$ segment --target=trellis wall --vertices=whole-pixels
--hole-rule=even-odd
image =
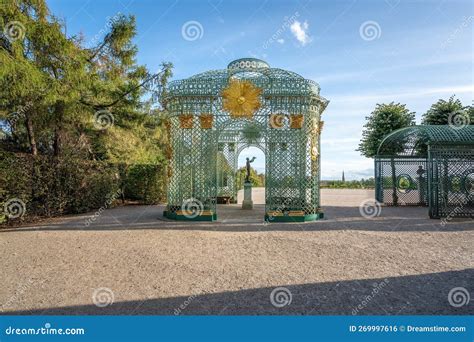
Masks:
[[[399,157],[395,158],[376,158],[375,165],[376,193],[376,200],[389,206],[396,205],[412,205],[416,206],[423,205],[428,205],[428,201],[427,158],[420,158]]]
[[[447,217],[469,217],[474,218],[474,145],[456,146],[455,147],[447,145],[443,146],[431,146],[429,150],[430,175],[430,199],[429,203],[430,209],[430,216],[434,218]]]
[[[375,161],[376,200],[390,206],[416,205],[429,206],[429,214],[431,218],[450,217],[474,217],[474,126],[452,127],[450,125],[426,126],[421,125],[408,127],[394,132],[387,136],[380,145]]]

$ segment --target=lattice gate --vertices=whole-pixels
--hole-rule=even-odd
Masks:
[[[376,200],[390,206],[395,205],[406,205],[411,206],[428,205],[428,197],[427,162],[426,158],[409,158],[398,157],[394,158],[376,158],[375,168],[376,188]]]
[[[474,145],[456,146],[430,146],[429,153],[429,157],[430,171],[429,175],[430,193],[431,194],[429,203],[430,217],[436,218],[445,217],[469,217],[474,218]]]

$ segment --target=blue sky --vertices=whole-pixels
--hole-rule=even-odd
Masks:
[[[396,0],[348,1],[216,0],[189,1],[179,0],[47,0],[52,12],[66,22],[68,35],[82,33],[90,44],[105,32],[107,20],[119,12],[136,16],[138,34],[135,41],[139,48],[138,63],[147,65],[150,70],[158,70],[162,61],[173,61],[175,80],[208,70],[225,68],[230,61],[244,57],[254,57],[266,60],[271,66],[291,70],[319,83],[321,87],[321,95],[331,101],[323,115],[325,125],[322,136],[322,179],[339,179],[344,168],[347,180],[373,176],[373,161],[362,157],[356,151],[365,117],[372,111],[376,103],[401,102],[417,113],[417,120],[437,100],[455,94],[466,106],[473,102],[473,32],[474,14],[472,1],[412,1]],[[261,152],[254,165],[261,171],[265,170],[263,156]],[[241,161],[256,151],[243,151]]]

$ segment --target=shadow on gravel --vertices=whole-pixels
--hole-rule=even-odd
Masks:
[[[6,311],[2,314],[17,315],[184,315],[470,315],[474,314],[474,304],[472,300],[459,307],[450,304],[449,294],[452,289],[461,287],[473,293],[474,268],[466,270],[397,277],[295,285],[278,284],[274,289],[270,287],[218,293],[208,293],[213,290],[196,288],[195,293],[180,297],[148,299],[141,301],[129,301],[117,302],[105,307],[98,307],[92,304],[88,305],[50,308],[41,310],[21,311]],[[451,303],[462,304],[466,299],[461,289],[451,296]],[[271,295],[277,286],[285,287],[276,290],[279,295],[274,296],[274,302],[282,307],[272,306]],[[115,298],[121,297],[120,293],[115,293]]]

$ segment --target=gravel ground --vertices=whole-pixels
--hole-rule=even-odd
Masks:
[[[94,214],[64,217],[33,226],[0,230],[1,285],[0,292],[0,311],[4,314],[298,314],[367,314],[474,314],[474,300],[463,304],[468,292],[474,298],[474,225],[472,220],[455,220],[443,226],[439,220],[429,220],[426,208],[398,208],[382,207],[379,215],[372,218],[362,217],[358,205],[374,194],[369,190],[322,190],[322,198],[327,220],[303,224],[264,224],[262,220],[264,207],[256,204],[254,211],[243,211],[236,205],[218,207],[219,222],[209,223],[174,222],[161,218],[163,206],[132,206],[109,209],[87,228],[83,223]]]

